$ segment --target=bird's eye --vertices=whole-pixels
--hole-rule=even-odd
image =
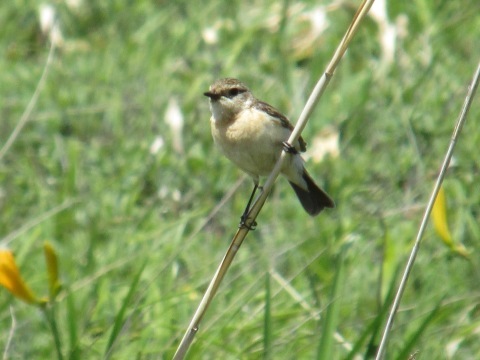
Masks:
[[[237,96],[241,91],[237,88],[233,88],[228,91],[228,96],[231,97]]]

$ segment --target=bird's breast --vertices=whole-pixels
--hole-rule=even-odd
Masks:
[[[248,109],[229,121],[217,121],[213,116],[211,120],[212,134],[215,142],[224,155],[246,172],[252,175],[262,176],[268,174],[273,168],[282,148],[282,142],[288,138],[289,134],[289,130],[281,126],[269,117],[268,115],[258,111]]]

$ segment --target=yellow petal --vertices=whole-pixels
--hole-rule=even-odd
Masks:
[[[448,227],[446,209],[446,202],[445,193],[443,187],[441,187],[436,199],[432,210],[432,214],[434,226],[435,230],[442,240],[448,247],[453,248],[454,246],[451,234]]]
[[[442,240],[450,249],[454,253],[468,259],[470,255],[471,251],[465,248],[463,244],[455,244],[452,237],[448,227],[446,205],[446,198],[445,193],[443,187],[442,187],[439,192],[433,207],[432,212],[433,221],[435,230]]]
[[[0,284],[13,294],[15,296],[24,301],[28,303],[34,304],[41,303],[41,300],[37,298],[28,286],[26,285],[21,276],[18,268],[15,262],[15,260],[11,251],[4,249],[0,249]]]
[[[58,293],[60,289],[61,285],[59,280],[58,271],[58,259],[55,251],[53,247],[49,242],[44,242],[44,252],[47,266],[49,285],[50,300],[53,300]]]

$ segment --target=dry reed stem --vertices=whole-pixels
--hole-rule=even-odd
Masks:
[[[375,360],[380,360],[384,358],[388,338],[393,324],[394,318],[396,314],[417,255],[425,229],[428,223],[429,217],[437,196],[442,184],[452,156],[457,141],[464,124],[479,82],[480,72],[480,61],[479,63],[466,96],[461,112],[454,128],[451,140],[434,187],[423,216],[416,238],[416,240],[412,249],[404,271],[391,309],[388,318]]]
[[[183,360],[198,330],[199,325],[219,287],[238,250],[253,224],[265,202],[267,197],[271,190],[274,183],[280,172],[282,165],[287,154],[284,150],[263,187],[263,190],[253,205],[249,213],[244,227],[238,229],[227,251],[209,285],[174,355],[173,360]],[[299,137],[316,105],[327,86],[337,66],[344,54],[348,46],[358,29],[359,25],[368,12],[374,1],[375,0],[364,0],[355,14],[353,19],[325,72],[317,83],[310,96],[297,122],[295,127],[287,141],[291,144],[295,142]]]

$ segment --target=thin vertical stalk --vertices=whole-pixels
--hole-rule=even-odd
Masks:
[[[457,142],[459,136],[465,122],[478,85],[480,74],[480,61],[477,68],[466,96],[465,101],[458,119],[454,128],[451,140],[434,187],[423,216],[416,238],[414,245],[412,249],[404,271],[390,312],[379,347],[375,360],[380,360],[384,358],[386,347],[395,316],[397,311],[417,255],[418,253],[422,238],[424,233],[434,204],[438,193],[442,184]]]
[[[45,304],[42,308],[44,314],[47,320],[49,325],[52,332],[53,337],[58,360],[63,360],[62,348],[61,343],[60,334],[57,326],[54,308],[54,304]]]

